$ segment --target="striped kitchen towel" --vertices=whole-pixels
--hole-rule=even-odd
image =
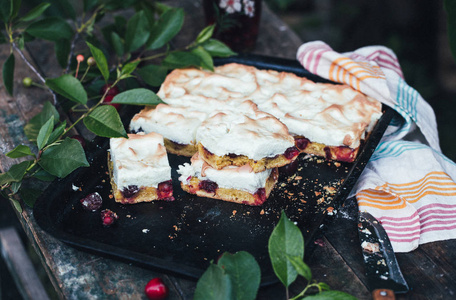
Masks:
[[[441,153],[434,111],[418,92],[405,82],[397,57],[390,49],[380,46],[372,46],[364,47],[348,53],[337,53],[321,40],[302,44],[297,53],[297,59],[309,72],[333,81],[347,84],[396,110],[401,116],[392,120],[383,137],[353,190],[351,196],[355,195],[361,211],[368,211],[382,223],[396,252],[407,252],[416,249],[419,244],[456,238],[456,164]]]

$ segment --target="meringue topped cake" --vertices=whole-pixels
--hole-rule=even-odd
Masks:
[[[196,153],[191,159],[191,164],[187,163],[179,166],[178,172],[180,175],[179,179],[182,189],[187,192],[195,195],[254,206],[262,205],[268,197],[278,179],[278,168],[268,169],[264,171],[255,173],[248,164],[240,167],[236,166],[227,166],[219,170],[213,168]]]
[[[114,197],[116,202],[131,204],[141,202],[149,202],[155,200],[162,200],[173,201],[173,191],[171,179],[171,170],[164,144],[163,137],[159,134],[153,132],[146,134],[142,133],[136,134],[128,134],[128,138],[110,138],[110,149],[108,153],[108,165]]]
[[[232,113],[226,112],[219,112],[205,120],[196,131],[196,138],[198,142],[198,150],[199,156],[207,162],[212,168],[221,169],[229,165],[240,166],[248,164],[254,172],[259,172],[288,164],[297,158],[299,151],[295,146],[293,137],[288,132],[287,127],[276,118],[269,114],[258,110],[252,102],[248,101],[251,105],[251,109],[243,112]]]
[[[174,70],[168,76],[157,94],[164,101],[172,105],[194,101],[201,103],[206,99],[216,99],[236,104],[248,100],[253,101],[259,109],[274,116],[287,126],[289,132],[295,139],[296,146],[300,151],[340,161],[354,162],[362,141],[367,137],[382,114],[380,102],[357,91],[347,85],[324,83],[317,83],[289,72],[280,72],[272,70],[261,70],[254,67],[235,63],[231,63],[222,66],[216,67],[213,72],[191,68]]]

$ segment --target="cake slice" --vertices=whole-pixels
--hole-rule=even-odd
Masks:
[[[110,138],[110,149],[108,153],[108,165],[112,188],[116,202],[134,204],[132,203],[147,202],[155,200],[163,200],[174,201],[171,177],[171,171],[162,135],[155,133],[139,133],[137,134],[128,134],[128,139],[124,138]]]
[[[147,133],[154,132],[161,134],[164,138],[164,144],[168,152],[179,155],[190,157],[197,152],[197,144],[195,138],[196,130],[207,117],[207,113],[199,111],[183,106],[176,105],[172,106],[165,104],[159,104],[155,107],[146,107],[134,116],[130,123],[130,132],[143,132]]]
[[[255,173],[248,164],[241,167],[233,166],[227,166],[220,170],[215,169],[211,167],[196,153],[191,159],[191,164],[187,163],[179,166],[178,172],[180,175],[179,179],[182,189],[187,192],[198,196],[211,198],[248,205],[257,206],[261,205],[266,201],[274,187],[278,179],[278,172],[277,168],[269,169],[261,172]]]
[[[196,132],[196,138],[198,142],[198,152],[201,158],[207,162],[210,166],[216,169],[221,169],[229,165],[240,166],[247,164],[252,168],[254,172],[260,172],[269,169],[283,166],[288,164],[297,158],[299,151],[295,146],[294,139],[288,132],[286,126],[273,116],[269,114],[258,110],[252,102],[246,101],[251,104],[250,109],[235,113],[230,113],[218,112],[201,123]]]

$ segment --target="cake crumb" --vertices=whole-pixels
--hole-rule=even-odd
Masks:
[[[302,178],[302,176],[297,176],[296,175],[295,180],[301,180]]]
[[[264,213],[264,209],[263,208],[260,212],[260,215],[264,215],[265,211]]]
[[[334,162],[334,164],[336,167],[340,167],[341,165],[341,163],[339,162]]]
[[[325,199],[323,198],[325,197],[320,197],[322,198],[317,199],[317,204],[319,204],[323,203]]]
[[[151,230],[147,229],[142,229],[143,234],[144,233],[147,233]]]
[[[334,187],[330,186],[324,186],[324,188],[323,186],[324,190],[330,194],[332,194],[336,193],[336,189]]]
[[[320,196],[322,193],[318,191],[313,192],[315,193],[315,196]]]
[[[113,197],[113,195],[111,194],[108,196],[111,200]]]
[[[237,210],[233,210],[232,213],[233,216],[235,216],[237,212]]]

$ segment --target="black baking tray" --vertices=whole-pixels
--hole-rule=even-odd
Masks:
[[[269,259],[267,246],[269,237],[279,218],[282,210],[302,230],[307,253],[328,214],[342,205],[361,173],[376,147],[394,114],[393,110],[384,105],[384,113],[362,148],[354,163],[337,163],[310,156],[300,155],[294,171],[287,168],[281,169],[278,185],[264,204],[258,207],[249,206],[194,196],[183,192],[178,181],[177,167],[190,159],[170,154],[175,202],[158,201],[130,205],[116,204],[112,198],[107,166],[108,139],[97,137],[91,142],[86,150],[90,167],[80,168],[65,178],[54,181],[39,198],[34,207],[34,217],[42,228],[60,240],[80,249],[126,261],[157,270],[195,279],[199,278],[212,261],[216,261],[223,252],[247,251],[255,257],[261,268],[262,276],[261,284],[266,285],[277,281]],[[308,72],[296,61],[262,56],[241,55],[217,60],[218,65],[231,62],[237,62],[265,69],[291,72],[318,82],[328,82]],[[102,227],[100,211],[90,212],[83,209],[79,200],[92,192],[98,192],[104,200],[101,209],[110,209],[118,214],[119,219],[114,227]],[[137,108],[129,109],[122,115],[126,126]]]

